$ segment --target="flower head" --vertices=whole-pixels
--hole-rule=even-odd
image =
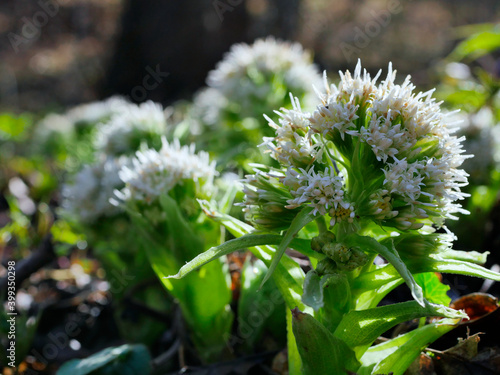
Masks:
[[[301,96],[305,92],[313,91],[311,84],[321,81],[316,67],[311,62],[311,55],[307,52],[297,43],[291,43],[279,41],[271,37],[264,39],[260,39],[251,45],[241,43],[234,45],[215,69],[209,73],[207,80],[209,86],[217,89],[232,101],[241,103],[243,109],[253,99],[262,99],[273,93],[270,84],[273,80],[279,80],[284,87],[289,91],[294,92],[296,96]],[[287,95],[288,91],[283,93]]]
[[[68,120],[77,126],[86,125],[94,125],[101,122],[106,121],[112,116],[120,112],[124,109],[133,105],[123,98],[118,96],[114,96],[102,101],[98,101],[80,105],[69,110],[66,114]]]
[[[125,166],[119,173],[121,180],[125,183],[125,187],[115,194],[123,201],[141,201],[149,205],[163,194],[168,194],[175,186],[180,186],[186,189],[188,184],[194,184],[195,191],[210,196],[213,179],[216,173],[215,168],[215,163],[210,161],[207,152],[195,153],[194,145],[188,146],[181,146],[178,140],[169,143],[163,137],[161,150],[149,149],[138,151],[136,157],[132,159],[131,166]]]
[[[96,140],[96,149],[108,155],[116,155],[129,154],[137,150],[142,142],[149,141],[155,138],[159,140],[161,136],[165,133],[166,121],[162,107],[158,104],[149,101],[139,105],[131,104],[123,107],[122,110],[112,116],[110,120],[99,125]]]
[[[391,65],[386,78],[377,84],[380,73],[373,79],[358,63],[353,75],[348,72],[340,74],[341,79],[339,85],[328,85],[325,77],[325,94],[319,93],[319,103],[313,113],[304,112],[295,99],[293,109],[280,111],[279,125],[269,119],[271,127],[275,129],[275,136],[266,138],[263,145],[282,166],[284,176],[279,180],[293,198],[287,200],[286,208],[313,207],[313,214],[326,216],[332,226],[341,221],[351,223],[359,218],[372,220],[383,226],[395,227],[401,230],[418,229],[425,225],[443,225],[445,218],[454,218],[454,212],[464,212],[456,201],[467,196],[460,189],[467,184],[467,175],[460,167],[466,158],[461,143],[463,139],[453,135],[453,130],[447,125],[450,120],[440,109],[440,105],[432,97],[432,91],[416,94],[408,76],[401,85],[395,82],[396,74]]]
[[[247,160],[266,164],[270,161],[268,156],[253,148],[262,142],[263,137],[273,136],[274,130],[268,126],[264,113],[273,116],[274,109],[291,107],[289,92],[293,92],[302,102],[305,108],[310,107],[311,100],[316,96],[312,85],[321,86],[321,77],[316,66],[312,62],[312,55],[297,43],[283,42],[270,37],[257,40],[251,45],[242,43],[233,45],[230,50],[208,75],[207,80],[208,87],[201,90],[196,95],[192,106],[188,113],[189,125],[189,132],[194,135],[204,132],[210,135],[201,141],[203,148],[218,156],[221,164],[234,164],[247,170],[251,170]],[[309,152],[307,139],[295,137],[289,140],[284,133],[280,145],[272,145],[270,140],[268,149],[272,157],[279,155],[272,152],[273,147],[282,147],[291,153],[288,157],[301,158]]]

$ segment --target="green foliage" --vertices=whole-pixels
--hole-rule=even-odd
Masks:
[[[460,60],[464,59],[473,60],[492,52],[500,48],[500,29],[499,24],[495,26],[486,26],[486,30],[481,26],[476,30],[467,38],[456,46],[450,57],[455,60]]]
[[[310,315],[295,310],[292,311],[293,319],[292,323],[293,331],[297,344],[298,350],[302,359],[302,370],[305,375],[325,374],[329,373],[340,374],[346,373],[346,370],[356,371],[360,364],[351,348],[346,344],[344,340],[340,339],[327,330],[325,327]]]
[[[50,233],[52,234],[53,240],[56,244],[56,252],[60,255],[66,254],[71,247],[76,246],[80,242],[85,241],[85,237],[82,233],[78,233],[75,229],[75,227],[70,225],[66,220],[61,219],[54,222],[55,223],[51,226]]]
[[[143,345],[130,345],[126,344],[119,347],[115,347],[107,348],[87,358],[81,360],[77,359],[68,361],[58,370],[57,375],[111,375],[116,374],[139,375],[149,375],[152,369],[151,364],[151,358],[148,349]]]
[[[436,274],[431,272],[426,272],[414,276],[415,280],[422,288],[425,299],[432,303],[447,306],[449,306],[451,299],[446,293],[451,289],[448,285],[443,284]]]
[[[301,229],[314,220],[314,215],[312,214],[313,208],[311,207],[306,207],[300,211],[290,225],[283,238],[269,267],[268,273],[267,273],[262,282],[263,285],[270,277],[275,270],[281,258],[285,252],[290,243],[293,239],[298,233]]]
[[[165,216],[160,225],[154,225],[144,216],[129,208],[129,213],[144,242],[141,247],[146,253],[154,271],[166,289],[180,304],[184,318],[192,334],[200,356],[207,361],[216,359],[226,347],[225,338],[229,332],[232,324],[233,315],[229,307],[231,296],[229,275],[226,267],[219,261],[209,263],[205,261],[203,267],[197,272],[191,274],[180,280],[173,280],[168,278],[183,263],[203,250],[205,241],[210,240],[210,233],[197,221],[188,221],[178,203],[168,195],[164,195],[159,200]],[[217,231],[216,227],[209,227],[208,229]]]
[[[384,374],[391,372],[395,375],[402,375],[420,353],[431,343],[446,333],[453,329],[460,320],[446,319],[416,329],[410,332],[369,348],[365,353],[361,359],[363,366],[357,372],[359,375]]]
[[[15,319],[15,338],[22,338],[22,340],[17,339],[14,346],[15,348],[16,366],[18,366],[26,357],[32,346],[36,331],[40,320],[41,310],[37,316],[31,316],[26,312],[18,312],[17,315],[9,315],[7,309],[2,309],[0,312],[1,323],[0,324],[0,364],[6,364],[10,362],[6,356],[6,351],[9,347],[12,339],[9,335],[11,325],[10,324],[9,319]]]
[[[25,140],[25,139],[32,124],[32,120],[29,114],[25,114],[18,116],[8,113],[0,114],[0,141],[13,141],[17,142]]]
[[[279,344],[284,344],[286,328],[285,325],[285,303],[273,280],[269,280],[261,289],[260,287],[261,283],[268,269],[263,262],[258,259],[252,261],[249,256],[243,266],[241,277],[241,286],[240,297],[238,301],[238,312],[239,320],[245,322],[251,326],[252,330],[245,337],[244,346],[249,349],[262,345],[258,345],[259,341],[263,340],[268,341],[272,339]]]

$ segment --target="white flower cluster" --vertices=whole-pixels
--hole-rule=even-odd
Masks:
[[[75,125],[86,124],[95,124],[106,120],[131,105],[126,99],[118,96],[114,96],[105,100],[88,103],[77,106],[71,109],[66,113],[66,117]]]
[[[311,138],[311,134],[308,130],[309,120],[310,115],[301,111],[299,100],[292,98],[293,110],[283,110],[283,112],[275,111],[281,118],[278,125],[265,114],[265,118],[269,121],[269,125],[275,130],[276,137],[263,137],[264,142],[260,145],[266,152],[270,152],[272,157],[283,165],[307,167],[313,158],[317,157],[318,151],[318,146],[314,144]]]
[[[155,137],[159,138],[165,133],[166,127],[166,119],[161,105],[149,101],[138,105],[129,103],[128,105],[122,107],[122,110],[114,114],[109,120],[98,125],[96,140],[96,149],[108,155],[119,155],[129,153],[135,151],[142,140],[146,140],[151,137]]]
[[[225,97],[244,106],[253,98],[264,99],[270,94],[271,88],[270,83],[274,77],[282,80],[285,87],[296,95],[300,92],[312,92],[312,84],[320,83],[320,76],[316,67],[312,63],[311,55],[299,44],[279,41],[271,37],[260,39],[251,45],[241,43],[234,45],[215,69],[209,73],[207,80],[209,86],[218,90],[223,93]]]
[[[115,215],[121,211],[118,207],[112,205],[109,201],[113,196],[114,190],[122,187],[123,183],[119,176],[119,170],[125,165],[129,164],[129,159],[124,157],[115,159],[109,158],[104,161],[89,165],[84,166],[80,172],[76,174],[72,180],[64,185],[62,190],[63,198],[62,206],[66,213],[73,217],[77,218],[84,223],[92,223],[96,220],[102,217]]]
[[[77,127],[89,125],[94,125],[100,122],[108,120],[111,116],[117,113],[130,104],[120,97],[112,97],[104,101],[93,102],[75,107],[62,114],[51,113],[44,117],[37,125],[35,131],[37,143],[45,143],[50,141],[53,136],[72,137]]]
[[[67,137],[71,137],[72,133],[74,130],[73,123],[69,120],[67,116],[61,114],[51,113],[46,116],[40,121],[38,123],[35,129],[35,137],[39,143],[44,143],[48,141],[53,137],[58,135],[64,138]]]
[[[125,187],[120,191],[115,191],[116,196],[123,201],[142,201],[149,204],[163,194],[167,193],[177,185],[182,185],[186,180],[193,181],[208,190],[211,188],[215,174],[215,162],[210,162],[208,153],[204,152],[195,153],[194,143],[190,146],[181,146],[178,140],[170,144],[163,137],[161,150],[149,149],[138,151],[130,166],[125,166],[119,173],[121,180],[125,183]]]
[[[200,119],[202,123],[211,126],[216,125],[221,119],[221,109],[227,106],[228,102],[224,95],[218,90],[211,88],[203,88],[196,93],[193,101],[192,112],[191,114],[193,118]]]
[[[339,221],[345,220],[352,222],[355,214],[353,205],[344,200],[344,179],[342,174],[336,174],[333,168],[327,167],[325,171],[316,173],[312,167],[308,172],[300,168],[299,171],[289,168],[283,181],[284,185],[290,188],[291,193],[294,198],[287,201],[288,205],[286,208],[296,208],[305,203],[307,203],[314,208],[313,215],[317,214],[324,215],[328,213],[331,217],[330,224],[332,226]]]
[[[306,203],[314,207],[314,213],[331,215],[331,225],[345,219],[351,221],[358,216],[369,216],[374,220],[402,229],[417,229],[426,224],[442,225],[446,217],[453,218],[454,212],[465,212],[456,201],[468,196],[460,191],[467,183],[467,174],[460,167],[468,156],[464,155],[461,143],[464,139],[453,135],[454,129],[448,126],[449,118],[440,111],[440,105],[432,97],[432,91],[416,94],[408,76],[401,85],[395,83],[396,74],[390,64],[387,78],[377,85],[380,71],[373,80],[365,70],[362,74],[359,62],[352,76],[349,72],[342,74],[339,85],[328,85],[324,76],[326,94],[318,93],[321,102],[313,113],[303,112],[295,99],[293,110],[282,110],[279,125],[269,119],[269,125],[276,130],[276,137],[264,139],[263,147],[288,170],[282,182],[289,190],[293,198],[288,207],[295,208]]]

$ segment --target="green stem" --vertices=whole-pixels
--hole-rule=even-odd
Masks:
[[[369,257],[367,263],[361,268],[360,273],[361,274],[363,274],[372,271],[374,267],[374,263],[375,259],[377,256],[377,254],[368,254]]]
[[[300,355],[298,351],[297,345],[293,331],[292,326],[292,316],[291,312],[289,308],[287,308],[286,311],[287,335],[288,360],[289,372],[290,375],[300,375],[302,372],[302,361]]]
[[[342,160],[332,155],[329,149],[326,145],[326,142],[322,135],[321,138],[321,139],[324,145],[324,147],[323,148],[330,159],[330,161],[334,161],[339,163],[340,164],[345,168],[348,170],[349,170],[348,165]],[[333,162],[332,165],[333,167]]]
[[[319,216],[319,217],[315,219],[319,232],[319,234],[322,234],[328,231],[324,216]]]

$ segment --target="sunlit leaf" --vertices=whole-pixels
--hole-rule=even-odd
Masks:
[[[365,352],[361,359],[363,365],[358,371],[358,375],[382,374],[386,374],[391,372],[395,375],[402,375],[414,360],[426,347],[444,334],[452,330],[460,320],[458,319],[446,319],[424,326],[388,341],[371,347]]]
[[[420,306],[415,300],[406,302],[382,306],[365,310],[352,311],[345,315],[335,332],[334,335],[344,341],[349,347],[354,348],[359,347],[357,352],[361,353],[374,342],[376,338],[391,328],[400,323],[410,320],[422,317],[433,316],[448,318],[462,318],[467,317],[464,313],[444,306],[427,303],[424,307]]]
[[[262,282],[263,284],[269,279],[279,263],[281,258],[290,244],[294,238],[303,227],[315,219],[313,213],[312,215],[313,207],[304,207],[294,219],[282,240],[274,256],[268,271],[265,277]]]
[[[411,291],[413,297],[421,306],[425,306],[424,298],[421,287],[416,283],[411,273],[408,269],[406,265],[401,259],[398,253],[394,247],[389,248],[381,244],[373,238],[365,236],[361,236],[355,233],[346,238],[346,244],[359,247],[365,251],[379,254],[391,263],[408,285]]]
[[[441,304],[445,306],[449,306],[451,299],[446,293],[451,289],[448,285],[443,284],[435,273],[431,272],[427,272],[414,275],[416,281],[422,288],[424,296],[429,302],[437,304]]]
[[[293,316],[292,325],[297,347],[301,357],[303,366],[302,370],[304,375],[329,374],[343,374],[347,370],[356,371],[360,364],[355,357],[354,353],[344,341],[330,332],[319,322],[310,315],[301,312],[297,310],[292,311]]]
[[[471,36],[460,43],[459,43],[450,56],[452,59],[461,60],[467,57],[472,60],[494,51],[500,48],[500,29],[496,28],[492,28],[491,30],[477,33]]]

